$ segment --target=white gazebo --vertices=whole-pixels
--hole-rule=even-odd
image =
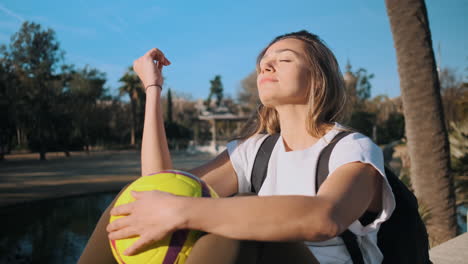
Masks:
[[[194,129],[195,130],[194,141],[194,145],[197,146],[197,150],[217,154],[223,151],[227,142],[237,133],[238,133],[249,117],[245,116],[236,115],[230,112],[228,108],[222,105],[215,107],[210,112],[200,101],[197,106],[199,111],[198,120],[201,121],[205,121],[209,122],[212,137],[209,145],[202,146],[198,145],[199,141],[199,128],[198,124]]]

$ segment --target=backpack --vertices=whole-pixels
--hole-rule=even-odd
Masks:
[[[378,246],[384,257],[382,264],[431,264],[429,257],[429,248],[428,235],[424,224],[418,212],[418,202],[414,195],[386,165],[385,167],[385,173],[394,195],[396,204],[394,212],[388,220],[381,224],[378,234]],[[257,153],[251,175],[251,191],[257,195],[266,177],[269,159],[274,146],[279,137],[279,133],[267,137],[262,143]],[[331,153],[338,141],[354,132],[346,131],[338,133],[334,138],[321,152],[317,161],[316,180],[316,192],[329,174],[328,165]],[[347,229],[340,236],[343,240],[354,264],[364,264],[362,253],[358,245],[356,235]],[[366,212],[359,220],[364,226],[374,221],[377,216],[377,213]]]

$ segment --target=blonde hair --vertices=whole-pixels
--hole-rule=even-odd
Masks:
[[[310,89],[308,93],[308,115],[306,127],[309,134],[314,137],[322,137],[329,126],[336,122],[340,121],[343,117],[346,100],[344,81],[336,59],[331,51],[318,36],[304,30],[286,34],[277,37],[266,46],[257,57],[257,73],[259,70],[259,63],[270,46],[283,39],[292,38],[303,41],[305,45],[306,58],[309,64],[310,78]],[[265,106],[261,103],[258,107],[256,115],[252,117],[243,129],[237,139],[246,139],[256,134],[263,133],[273,134],[281,132],[278,113],[274,108]]]

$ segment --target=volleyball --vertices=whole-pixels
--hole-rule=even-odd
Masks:
[[[196,230],[178,230],[168,235],[161,240],[155,243],[145,251],[133,256],[126,256],[122,253],[135,242],[140,238],[136,237],[116,240],[110,240],[110,244],[114,257],[119,264],[156,263],[165,263],[163,264],[174,263],[181,264],[185,262],[193,246],[202,233]],[[187,172],[176,170],[167,170],[150,175],[141,177],[129,185],[120,195],[117,199],[114,207],[135,201],[130,191],[145,191],[158,190],[174,194],[179,196],[198,197],[210,197],[217,198],[218,196],[212,188],[199,178]],[[125,216],[110,216],[110,222],[119,218]]]

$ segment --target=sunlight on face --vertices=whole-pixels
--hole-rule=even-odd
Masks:
[[[305,54],[303,41],[297,39],[289,38],[278,41],[269,47],[260,61],[259,64],[257,79],[257,85],[259,92],[260,99],[264,105],[272,107],[287,104],[303,104],[307,103],[307,92],[309,88],[309,72]]]

